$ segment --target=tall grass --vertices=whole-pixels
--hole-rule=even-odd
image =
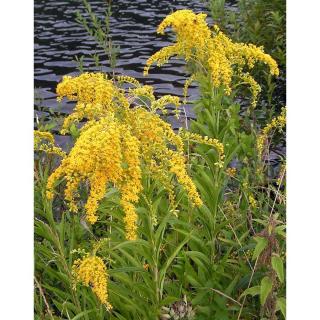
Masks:
[[[95,67],[101,70],[102,66],[101,57],[103,62],[106,58],[108,64],[110,68],[113,73],[116,66],[116,59],[119,48],[112,40],[111,32],[110,27],[110,21],[112,14],[112,0],[107,0],[104,5],[106,6],[105,10],[104,17],[99,18],[92,9],[90,3],[86,0],[81,0],[83,5],[83,9],[81,12],[80,10],[76,11],[76,19],[77,23],[83,27],[87,32],[95,41],[97,44],[98,49],[91,57],[94,63]],[[79,71],[83,72],[85,68],[84,65],[84,60],[85,56],[81,55],[80,57],[76,56],[76,62],[77,62]],[[103,52],[97,52],[98,50]]]

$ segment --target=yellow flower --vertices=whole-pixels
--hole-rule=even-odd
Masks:
[[[249,202],[250,206],[254,209],[257,208],[257,202],[252,194],[250,194],[249,197]]]
[[[196,206],[201,206],[202,204],[202,200],[201,200],[199,195],[193,182],[187,173],[185,163],[185,159],[182,154],[175,153],[170,150],[168,151],[170,167],[170,172],[174,173],[176,176],[180,184],[185,188],[187,192],[189,197]]]
[[[276,183],[279,187],[280,186],[285,178],[284,178],[286,171],[286,162],[285,162],[281,164],[277,180],[276,179]]]
[[[135,88],[131,88],[129,89],[129,93],[133,96],[137,98],[144,97],[148,98],[151,102],[155,101],[154,90],[152,86],[146,85],[144,86],[140,86]]]
[[[34,150],[37,151],[42,151],[48,154],[54,154],[59,156],[63,158],[66,156],[66,153],[60,148],[54,145],[54,139],[53,135],[49,132],[40,131],[35,129],[34,134]]]
[[[52,200],[55,183],[58,179],[64,178],[66,186],[64,194],[71,211],[75,212],[79,210],[79,195],[78,190],[81,184],[90,190],[84,207],[87,221],[92,224],[97,221],[99,204],[106,193],[107,188],[112,186],[118,189],[120,193],[120,204],[125,214],[124,219],[127,240],[134,240],[137,236],[137,216],[135,205],[138,201],[142,190],[142,172],[159,181],[167,191],[171,208],[176,210],[173,178],[175,174],[178,181],[186,191],[193,205],[202,205],[194,183],[188,175],[185,162],[183,141],[180,135],[175,133],[170,125],[161,119],[156,111],[160,110],[165,114],[165,106],[172,103],[178,108],[180,104],[178,97],[168,95],[155,99],[152,86],[141,86],[133,78],[122,76],[117,78],[119,83],[128,82],[134,86],[126,90],[117,88],[115,84],[100,73],[96,74],[91,73],[81,75],[75,78],[65,77],[57,90],[60,97],[66,96],[77,102],[73,113],[66,118],[63,127],[67,131],[70,125],[85,118],[89,120],[79,131],[79,136],[70,152],[48,179],[47,188],[47,197]],[[219,155],[219,166],[223,159],[223,145],[214,139],[203,139],[198,135],[192,134],[192,138],[215,147]],[[139,105],[139,99],[142,95],[146,99]],[[132,102],[136,103],[130,107]]]
[[[235,177],[237,170],[237,169],[233,167],[230,167],[226,169],[226,171],[227,175],[231,177]]]
[[[184,104],[188,103],[187,102],[188,89],[191,84],[195,79],[195,75],[193,75],[189,77],[185,82],[183,91],[184,97]]]
[[[260,86],[249,73],[245,73],[241,75],[240,76],[240,77],[244,84],[248,84],[250,88],[252,95],[252,99],[251,104],[253,108],[255,108],[257,104],[257,100],[258,96],[261,91],[261,87]]]
[[[124,91],[116,86],[112,80],[107,79],[107,76],[102,73],[84,73],[76,77],[64,76],[62,82],[57,85],[58,102],[65,97],[72,101],[77,101],[77,103],[72,114],[65,118],[61,133],[63,134],[67,133],[72,123],[76,123],[85,118],[89,120],[93,120],[112,115],[116,112],[120,112],[124,109],[129,108],[129,103],[125,96]],[[121,77],[120,80],[125,81]],[[127,77],[124,79],[128,80]]]
[[[206,136],[204,137],[198,134],[189,132],[182,129],[180,129],[179,132],[180,137],[184,140],[198,142],[196,143],[205,144],[211,146],[212,146],[217,150],[219,159],[215,164],[216,165],[220,168],[222,168],[224,163],[223,161],[225,156],[224,153],[224,147],[223,145],[218,139],[210,138]]]
[[[166,114],[167,112],[168,111],[164,108],[169,104],[173,104],[177,111],[180,104],[179,97],[175,96],[167,95],[165,95],[163,96],[157,100],[152,102],[150,109],[151,109],[151,112],[156,112],[157,110],[161,110],[163,114]]]
[[[150,57],[147,61],[144,70],[144,75],[147,75],[152,64],[155,63],[160,67],[164,64],[173,56],[183,57],[187,62],[192,61],[195,65],[191,79],[198,79],[198,74],[208,73],[214,87],[223,87],[226,94],[229,95],[236,84],[243,83],[247,84],[251,89],[253,97],[251,106],[255,107],[260,87],[254,79],[246,70],[250,70],[259,62],[269,65],[270,75],[279,75],[279,70],[276,62],[271,56],[265,53],[262,47],[258,47],[251,44],[235,43],[218,29],[215,25],[212,33],[206,22],[206,15],[202,13],[196,14],[189,10],[179,10],[167,16],[162,22],[156,31],[162,35],[167,27],[171,27],[176,36],[176,40],[173,44],[161,49]],[[186,97],[186,90],[191,80],[187,80],[184,92]]]
[[[281,132],[285,126],[286,124],[286,108],[282,108],[281,113],[280,115],[272,119],[272,121],[263,128],[260,135],[258,136],[257,140],[257,144],[258,154],[261,159],[265,146],[265,145],[269,135],[274,131],[277,130]]]
[[[158,65],[159,67],[166,63],[167,63],[171,56],[177,55],[178,54],[178,50],[176,45],[171,45],[173,46],[168,46],[161,49],[150,57],[148,59],[144,68],[143,75],[148,75],[149,70],[151,66],[153,63],[157,63],[157,67]]]
[[[105,264],[101,258],[96,256],[88,256],[81,259],[77,259],[74,263],[72,268],[73,274],[77,282],[81,282],[86,286],[90,286],[102,304],[104,304],[108,310],[112,309],[111,305],[108,301],[107,282],[108,276]]]
[[[69,202],[73,211],[77,211],[77,207],[75,199],[80,182],[89,182],[90,186],[90,191],[87,202],[85,205],[87,220],[92,224],[97,221],[97,217],[96,212],[98,208],[99,202],[104,197],[108,183],[112,183],[121,186],[126,192],[126,197],[131,197],[129,201],[137,199],[136,194],[130,194],[129,191],[139,192],[141,188],[140,179],[140,166],[136,174],[129,163],[129,169],[123,170],[123,162],[128,160],[123,154],[123,150],[127,150],[128,146],[128,142],[121,137],[130,135],[126,126],[122,125],[115,119],[106,117],[98,121],[89,121],[82,129],[79,137],[71,151],[56,170],[49,178],[47,187],[50,192],[53,187],[55,181],[61,177],[66,177],[66,182],[65,197]],[[133,177],[135,178],[134,182],[136,189],[132,188],[128,191],[128,181]],[[132,157],[136,156],[132,153]]]
[[[139,81],[132,77],[124,75],[120,75],[122,76],[115,76],[115,78],[120,84],[123,83],[127,83],[133,85],[137,87],[140,87],[141,86],[139,82]]]

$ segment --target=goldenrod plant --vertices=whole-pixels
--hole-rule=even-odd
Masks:
[[[265,52],[271,55],[277,62],[279,66],[280,76],[277,78],[272,77],[266,72],[255,72],[255,78],[263,89],[261,93],[261,97],[265,104],[272,105],[272,107],[278,110],[285,105],[286,53],[286,0],[238,0],[234,2],[232,6],[224,0],[201,0],[207,4],[210,15],[219,26],[223,32],[227,32],[231,39],[237,42],[253,43],[259,46],[263,46]]]
[[[171,45],[163,48],[151,56],[147,61],[144,74],[148,74],[150,66],[154,63],[160,66],[167,62],[173,56],[178,56],[182,57],[188,62],[193,62],[194,70],[192,74],[192,79],[198,79],[204,75],[208,75],[214,88],[223,87],[226,95],[230,95],[233,87],[241,84],[245,84],[249,86],[252,92],[252,104],[255,108],[257,101],[257,97],[261,89],[249,72],[259,62],[266,64],[269,68],[270,75],[279,75],[279,70],[276,62],[272,57],[264,52],[262,47],[257,47],[253,44],[235,43],[222,32],[216,24],[211,31],[206,22],[206,14],[201,13],[196,14],[189,10],[179,10],[166,17],[157,29],[157,33],[163,34],[166,28],[171,27],[176,35],[176,41]]]
[[[178,97],[167,95],[157,97],[152,86],[142,84],[132,77],[91,72],[64,77],[57,87],[57,100],[67,99],[74,104],[73,112],[64,118],[59,129],[61,135],[71,135],[74,140],[70,150],[62,150],[55,144],[55,136],[45,127],[35,132],[35,319],[118,319],[122,320],[139,319],[192,319],[196,320],[285,319],[285,184],[285,161],[273,169],[268,156],[285,132],[285,109],[266,124],[259,122],[256,116],[260,107],[258,101],[259,84],[252,74],[256,64],[262,63],[273,77],[278,75],[277,62],[260,47],[233,41],[216,26],[212,27],[207,24],[205,14],[184,10],[179,10],[167,16],[157,29],[160,34],[170,27],[176,35],[174,42],[151,56],[146,63],[145,75],[153,71],[149,68],[154,62],[162,66],[173,54],[187,61],[186,71],[185,102],[192,103],[196,118],[188,123],[188,127],[174,131],[166,119],[168,105],[173,106],[178,119],[183,103]],[[251,90],[251,102],[247,105],[250,112],[242,112],[237,95],[239,87],[245,83]],[[187,88],[193,80],[198,83],[199,95],[197,101],[188,101]]]
[[[85,117],[88,121],[80,130],[80,135],[71,151],[62,161],[60,165],[48,178],[47,191],[47,198],[53,199],[53,191],[55,183],[63,176],[66,181],[65,198],[69,204],[69,209],[74,212],[78,211],[77,199],[79,183],[89,183],[88,197],[85,207],[87,221],[92,224],[96,222],[98,218],[96,214],[100,200],[104,197],[108,185],[118,188],[121,194],[121,204],[126,214],[125,218],[127,231],[127,239],[136,239],[136,215],[134,205],[139,199],[139,194],[142,189],[142,171],[149,172],[150,176],[158,179],[167,187],[170,197],[170,201],[174,203],[172,173],[185,189],[192,203],[197,206],[203,205],[194,184],[187,173],[183,151],[183,139],[172,130],[170,126],[160,118],[156,111],[163,110],[165,105],[172,103],[179,107],[179,98],[170,96],[165,96],[156,100],[149,86],[138,86],[128,91],[129,98],[125,95],[125,91],[117,86],[100,73],[85,73],[75,78],[65,77],[57,87],[58,101],[65,95],[68,99],[77,101],[74,113],[65,118],[63,125],[62,133],[66,133],[70,125],[80,121]],[[142,96],[149,98],[148,112],[143,105],[137,104],[130,109],[130,99],[133,101]],[[220,156],[219,162],[222,162],[223,146],[219,146],[217,141],[205,139],[199,142],[216,147]]]

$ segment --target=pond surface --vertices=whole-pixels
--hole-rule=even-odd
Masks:
[[[113,1],[112,8],[112,17],[110,23],[112,38],[115,44],[120,47],[117,59],[116,73],[120,73],[135,77],[143,83],[153,85],[158,96],[169,94],[182,96],[182,89],[186,77],[183,61],[173,60],[161,68],[152,67],[148,77],[142,77],[143,68],[148,57],[161,48],[169,44],[168,36],[158,36],[155,31],[158,25],[166,15],[175,10],[188,8],[198,12],[206,12],[205,4],[198,0],[185,1],[181,0],[140,0],[136,1],[128,0]],[[36,90],[35,96],[41,98],[41,104],[49,108],[56,108],[55,89],[62,76],[68,74],[74,74],[78,72],[75,57],[85,55],[84,64],[85,70],[97,70],[91,57],[95,53],[102,54],[101,59],[104,73],[111,71],[103,54],[98,48],[96,43],[76,21],[76,11],[84,12],[82,1],[35,0],[34,10],[35,30],[34,64],[35,72],[34,83]],[[106,1],[90,1],[93,11],[102,18],[106,9]],[[64,103],[61,111],[68,114],[72,109],[72,104]],[[190,86],[190,96],[195,97],[197,92],[196,87]],[[36,110],[40,116],[39,100],[36,104]],[[190,107],[186,109],[188,116],[192,115]],[[43,107],[40,115],[46,115]]]

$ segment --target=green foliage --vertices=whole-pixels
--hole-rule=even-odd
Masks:
[[[282,284],[284,281],[284,273],[283,262],[281,258],[282,257],[277,256],[273,256],[271,259],[273,269],[275,270],[280,281]]]
[[[267,276],[261,280],[260,291],[260,299],[261,305],[264,305],[266,302],[268,296],[271,292],[272,288],[272,280]]]
[[[277,309],[280,310],[283,316],[286,317],[286,299],[282,297],[282,298],[277,299]]]
[[[200,146],[194,148],[194,161],[191,166],[196,181],[206,208],[199,211],[207,211],[207,216],[200,221],[204,229],[212,231],[199,237],[199,243],[209,244],[208,251],[203,251],[206,246],[202,244],[198,251],[204,253],[207,258],[213,255],[213,264],[208,264],[215,270],[223,270],[223,273],[215,273],[214,278],[217,283],[210,283],[211,287],[229,295],[237,302],[242,302],[240,307],[230,299],[225,301],[230,303],[232,307],[224,307],[224,311],[228,319],[235,319],[241,315],[244,319],[251,318],[258,308],[257,301],[249,299],[251,306],[241,299],[247,295],[260,296],[261,312],[274,319],[276,311],[262,308],[271,291],[274,296],[278,296],[273,287],[277,287],[274,277],[269,278],[268,274],[272,274],[272,270],[276,269],[280,282],[283,283],[283,261],[278,254],[281,250],[275,245],[271,247],[272,242],[280,243],[283,251],[283,236],[277,233],[283,228],[284,208],[278,198],[283,196],[279,189],[275,199],[271,204],[269,196],[274,189],[272,180],[268,175],[267,168],[261,169],[261,163],[257,156],[256,145],[257,128],[252,125],[256,114],[248,114],[244,118],[239,116],[240,106],[233,102],[233,97],[225,97],[222,91],[212,89],[205,79],[200,84],[201,97],[195,104],[196,119],[191,125],[191,130],[207,136],[217,138],[225,144],[225,167],[236,166],[237,172],[236,177],[228,177],[225,168],[221,169],[215,168],[213,164],[216,156],[213,151],[206,147]],[[204,309],[209,317],[217,316],[217,306],[204,300],[205,295],[195,302],[203,302],[208,306]],[[277,220],[278,226],[274,227],[272,221],[273,211],[279,212],[274,218],[281,216],[281,220]],[[276,234],[276,240],[270,236],[266,238],[264,229]],[[278,285],[278,295],[282,294],[283,285]],[[255,204],[250,203],[250,196],[257,200]],[[195,275],[192,281],[200,286]],[[276,251],[271,259],[272,250]]]
[[[266,247],[268,244],[268,242],[266,238],[265,238],[258,237],[254,239],[258,242],[256,243],[255,249],[253,253],[253,257],[251,258],[255,259],[258,258],[258,257],[261,253]]]

